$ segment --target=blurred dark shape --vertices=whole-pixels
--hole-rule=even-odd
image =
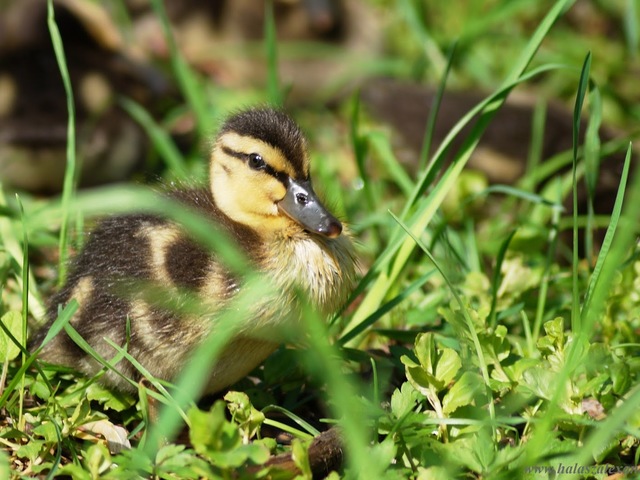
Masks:
[[[560,21],[569,25],[576,31],[586,35],[613,38],[624,39],[623,30],[620,24],[623,20],[615,15],[616,7],[612,5],[607,8],[605,2],[589,0],[577,0],[575,4],[565,14]]]
[[[278,43],[278,67],[282,85],[288,89],[288,99],[293,103],[306,103],[352,90],[354,85],[367,74],[366,61],[374,58],[381,49],[382,37],[380,21],[373,6],[362,0],[272,0]],[[266,81],[267,69],[263,45],[265,16],[267,2],[263,0],[217,0],[206,2],[191,0],[165,0],[164,4],[179,48],[190,64],[210,77],[216,84],[231,88],[263,87]],[[141,48],[155,57],[166,58],[169,50],[157,17],[150,7],[148,0],[127,0],[132,13],[136,39]]]
[[[486,128],[478,146],[467,163],[469,167],[483,172],[492,183],[513,184],[524,174],[531,145],[535,99],[512,96],[506,102]],[[376,118],[391,125],[402,139],[402,145],[409,150],[399,156],[410,169],[417,169],[417,159],[422,148],[428,118],[436,93],[434,88],[400,81],[384,79],[373,79],[364,86],[361,94],[362,102]],[[543,162],[558,154],[571,150],[573,142],[573,113],[559,103],[548,102],[541,149],[541,158]],[[464,91],[449,91],[444,94],[435,125],[431,150],[432,155],[459,120],[475,106],[487,97],[487,93]],[[620,151],[601,158],[594,196],[594,209],[596,214],[610,215],[614,203],[625,159],[625,151]],[[448,154],[447,161],[451,161],[453,155],[461,146],[476,121],[477,116],[456,138]],[[586,214],[588,198],[585,183],[581,180],[578,187],[579,213]],[[599,132],[602,144],[622,136],[607,127],[602,127]],[[580,146],[583,141],[587,122],[582,120],[580,130]],[[567,212],[572,212],[572,198],[565,201]]]
[[[158,103],[171,90],[167,81],[153,69],[133,59],[125,53],[119,34],[104,10],[96,4],[85,0],[54,0],[55,18],[61,34],[74,97],[76,116],[77,155],[81,168],[79,183],[85,186],[125,179],[142,162],[147,148],[146,136],[138,125],[117,104],[118,95],[126,96],[147,107]],[[0,181],[11,186],[36,192],[50,193],[61,191],[66,164],[67,127],[68,117],[66,96],[47,25],[47,4],[45,0],[17,0],[0,9]]]

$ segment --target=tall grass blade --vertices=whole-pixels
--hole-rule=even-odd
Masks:
[[[35,362],[36,358],[42,347],[39,347],[36,351],[30,354],[22,364],[3,393],[0,397],[0,409],[4,407],[8,398],[14,391],[22,380],[26,372],[31,366]],[[72,300],[61,312],[56,320],[52,325],[45,337],[41,345],[44,346],[59,333],[70,320],[77,309],[78,305],[76,301]],[[15,338],[11,336],[9,331],[3,328],[14,343],[20,347],[22,351],[26,353],[25,347],[19,344]],[[37,363],[36,364],[37,368],[43,379],[51,392],[51,386]]]
[[[421,288],[435,272],[435,270],[430,270],[407,287],[399,294],[384,304],[373,313],[369,317],[341,336],[338,342],[340,345],[344,345],[362,333],[380,319],[384,315],[389,312],[407,298],[414,292]]]
[[[551,274],[553,265],[556,257],[560,216],[561,209],[554,209],[552,213],[547,241],[548,245],[539,291],[534,322],[532,338],[532,345],[536,344],[542,328]],[[552,182],[547,191],[555,193],[559,201],[562,197],[559,178]]]
[[[63,210],[63,216],[60,230],[59,249],[58,285],[62,286],[66,279],[67,270],[69,231],[69,207],[74,193],[77,174],[76,169],[76,146],[75,123],[75,111],[72,88],[67,66],[61,35],[55,20],[54,11],[52,0],[47,0],[47,23],[54,50],[55,56],[62,79],[66,97],[68,109],[66,167],[62,194]]]
[[[446,64],[444,71],[440,79],[437,90],[429,109],[429,114],[425,128],[425,132],[423,142],[420,153],[419,162],[419,171],[423,171],[427,164],[429,153],[431,149],[433,137],[436,121],[451,69],[456,49],[457,42],[454,42],[449,48],[447,53]]]
[[[579,240],[578,233],[578,200],[577,185],[578,151],[580,128],[581,113],[588,86],[591,61],[591,53],[589,52],[585,58],[581,72],[578,90],[573,115],[573,157],[572,180],[573,210],[573,244],[572,267],[573,276],[572,279],[572,297],[573,295],[571,322],[572,330],[577,334],[581,333],[580,310],[579,280],[578,273],[579,252],[578,247]]]
[[[376,457],[371,455],[372,450],[369,444],[369,433],[372,425],[368,420],[365,409],[362,408],[362,402],[357,400],[360,396],[354,384],[342,373],[340,352],[328,342],[329,336],[326,325],[322,322],[317,313],[308,308],[302,313],[305,321],[300,324],[304,329],[310,345],[303,358],[307,371],[318,376],[326,385],[333,414],[338,419],[346,446],[347,460],[349,468],[348,477],[368,479],[383,478],[382,473],[388,466],[379,461]]]
[[[111,214],[122,214],[131,212],[156,214],[161,217],[170,219],[181,225],[192,238],[207,247],[217,252],[228,267],[235,272],[246,271],[248,264],[237,244],[229,239],[219,227],[209,219],[205,218],[199,213],[179,202],[145,188],[132,186],[128,187],[114,186],[80,192],[71,206],[71,212],[92,216]],[[60,215],[60,205],[53,202],[46,207],[29,217],[30,228],[41,228]]]
[[[587,223],[585,235],[585,256],[588,261],[589,265],[592,265],[593,252],[594,204],[596,185],[599,174],[600,164],[600,145],[599,132],[602,121],[602,103],[599,90],[594,82],[590,82],[589,95],[589,116],[584,143],[585,182],[587,191]]]
[[[496,310],[498,293],[501,277],[501,267],[510,243],[517,231],[518,230],[513,230],[502,243],[499,250],[496,260],[493,274],[491,282],[491,308],[489,316],[490,321],[489,323],[492,329],[495,329],[497,322],[497,314]]]
[[[27,304],[31,314],[36,320],[40,320],[44,315],[45,307],[38,291],[37,286],[32,273],[25,262],[25,251],[18,238],[17,233],[16,225],[9,216],[0,216],[0,239],[3,250],[8,254],[15,264],[20,266],[21,274],[17,279],[23,295],[28,294],[28,300]],[[0,208],[6,208],[9,215],[14,216],[14,209],[7,206],[7,202],[0,184]],[[23,241],[28,231],[25,217],[22,215]],[[23,276],[25,273],[25,264],[27,269],[28,283],[24,284]]]
[[[282,106],[284,100],[280,86],[278,68],[277,36],[274,12],[273,0],[268,0],[265,4],[265,44],[267,64],[267,94],[269,102],[276,106]]]
[[[373,151],[377,153],[377,157],[382,163],[386,170],[405,196],[409,196],[414,188],[414,183],[405,170],[398,161],[392,149],[388,138],[380,132],[372,132],[367,135],[367,139]]]
[[[168,133],[160,127],[146,110],[137,103],[130,99],[126,98],[121,98],[120,103],[127,112],[134,119],[142,126],[151,140],[156,150],[174,175],[179,179],[186,179],[188,176],[188,171],[183,157]]]
[[[597,308],[601,308],[601,304],[611,288],[609,283],[603,283],[602,276],[604,267],[609,255],[616,231],[619,225],[625,194],[632,155],[631,145],[629,145],[627,152],[613,209],[608,227],[593,271],[591,276],[583,306],[581,312],[581,320],[584,325],[591,327],[592,323],[596,318],[593,312],[594,306],[593,302],[595,295]],[[611,266],[611,260],[607,263]],[[616,268],[615,263],[613,268]]]
[[[624,19],[624,29],[625,37],[629,54],[632,58],[637,58],[640,45],[640,34],[638,8],[637,9],[638,4],[637,0],[626,0],[626,11],[623,17]]]
[[[353,96],[353,101],[349,124],[351,144],[362,185],[369,212],[376,212],[376,200],[371,185],[368,172],[365,164],[369,146],[364,135],[360,131],[360,94]]]
[[[22,363],[24,364],[28,356],[26,349],[29,306],[30,275],[29,260],[29,242],[27,230],[24,226],[24,209],[20,197],[16,194],[16,200],[19,206],[23,228],[23,247],[22,270],[21,274],[22,278],[22,324],[22,338],[25,343],[21,356]],[[21,376],[22,380],[20,387],[19,410],[19,419],[18,423],[20,430],[25,428],[23,412],[25,387],[25,377]]]
[[[422,15],[417,8],[417,3],[410,0],[402,0],[400,4],[401,9],[409,30],[413,35],[418,43],[424,50],[424,57],[434,69],[438,77],[442,77],[443,73],[446,68],[446,63],[444,55],[437,44],[429,33],[425,24],[421,21]]]
[[[311,438],[317,435],[321,432],[318,430],[309,423],[299,416],[292,412],[284,408],[277,405],[270,405],[260,410],[265,414],[273,411],[274,412],[282,413],[308,432],[308,436]],[[266,419],[265,423],[270,420]]]
[[[550,208],[554,210],[564,211],[564,207],[561,203],[548,200],[545,196],[533,193],[507,185],[496,184],[488,187],[479,194],[483,195],[491,193],[500,193],[522,199],[532,204]]]
[[[189,362],[178,378],[173,396],[175,403],[179,410],[174,406],[167,406],[162,409],[157,423],[151,426],[148,436],[148,440],[144,447],[144,453],[150,458],[154,458],[162,439],[172,439],[177,433],[180,426],[180,410],[184,410],[201,393],[209,376],[210,367],[224,347],[243,325],[243,319],[249,318],[255,303],[255,298],[265,298],[271,293],[273,287],[262,279],[253,276],[247,279],[242,289],[223,313],[215,317],[216,326],[214,334],[209,335],[193,353]]]
[[[547,104],[546,100],[540,99],[535,104],[532,121],[531,138],[531,144],[529,148],[525,175],[518,181],[518,185],[524,190],[531,191],[535,190],[536,183],[535,180],[535,174],[541,162],[543,153],[543,146],[547,113]]]
[[[164,36],[169,48],[172,70],[178,82],[181,91],[195,116],[198,130],[201,137],[208,135],[211,129],[214,115],[210,115],[210,107],[203,90],[196,75],[187,63],[179,50],[172,32],[170,23],[162,0],[151,0],[151,4],[154,12],[159,20],[163,30]]]

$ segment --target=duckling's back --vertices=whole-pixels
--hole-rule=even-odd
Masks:
[[[193,312],[195,300],[206,294],[207,313],[213,314],[225,305],[237,288],[237,281],[210,252],[186,235],[180,227],[171,221],[150,214],[132,214],[109,218],[103,221],[89,234],[86,246],[74,261],[68,280],[61,290],[52,297],[48,313],[49,324],[37,333],[32,341],[35,346],[40,344],[61,307],[74,299],[80,304],[70,323],[98,354],[108,360],[117,353],[105,339],[123,347],[155,376],[172,380],[186,362],[194,347],[200,343],[211,330],[211,322]],[[89,375],[97,373],[101,366],[63,332],[42,348],[39,358],[52,363],[74,367]],[[176,192],[173,196],[212,218],[224,229],[227,222],[215,217],[216,212],[207,191]],[[122,360],[117,369],[128,378],[138,382],[142,376],[129,362]],[[107,382],[123,390],[131,390],[130,383],[114,372],[107,372]],[[231,230],[227,230],[241,245],[251,241],[251,233]],[[258,349],[272,351],[276,346],[268,342],[267,346],[257,345]],[[220,388],[219,381],[215,381],[212,390]]]

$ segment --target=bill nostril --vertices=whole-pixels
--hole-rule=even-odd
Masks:
[[[296,199],[297,203],[304,205],[306,205],[308,202],[308,196],[304,194],[300,193],[296,194]]]
[[[322,232],[328,237],[331,238],[335,238],[339,236],[342,232],[342,224],[338,221],[336,220],[329,223],[324,230],[326,231]]]

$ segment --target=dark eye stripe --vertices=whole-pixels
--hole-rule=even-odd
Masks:
[[[288,175],[283,172],[275,170],[271,165],[267,164],[260,170],[272,176],[284,185],[286,186],[288,182]],[[241,160],[245,162],[248,162],[250,154],[247,154],[233,150],[226,146],[222,146],[222,150],[228,155]]]

